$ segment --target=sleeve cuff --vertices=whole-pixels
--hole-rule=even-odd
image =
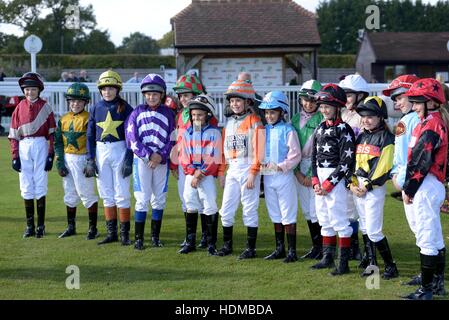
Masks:
[[[311,181],[312,179],[312,186],[314,186],[318,184],[319,186],[320,182],[318,178],[319,177],[312,177]]]
[[[322,186],[323,189],[328,193],[329,193],[333,190],[334,186],[330,181],[326,179],[323,183]]]

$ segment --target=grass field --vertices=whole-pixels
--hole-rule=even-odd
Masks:
[[[47,196],[46,237],[42,239],[22,239],[25,223],[23,201],[20,196],[18,176],[10,167],[9,143],[3,136],[0,140],[0,191],[0,241],[1,245],[0,266],[0,299],[211,299],[228,300],[251,299],[273,300],[282,299],[360,299],[365,300],[396,299],[414,289],[400,284],[419,271],[419,256],[413,236],[407,224],[401,203],[391,198],[387,197],[384,221],[384,232],[387,236],[400,273],[400,278],[388,281],[381,280],[379,289],[366,289],[365,278],[361,278],[355,261],[350,262],[351,274],[338,277],[328,276],[329,270],[310,271],[313,261],[300,261],[296,263],[285,264],[280,261],[266,261],[262,258],[274,249],[273,229],[263,199],[259,207],[260,223],[257,245],[258,258],[246,261],[237,261],[237,255],[245,248],[246,234],[239,211],[234,231],[234,254],[227,257],[209,257],[203,249],[187,255],[177,255],[178,245],[184,237],[184,219],[178,198],[175,181],[172,177],[169,183],[168,203],[164,215],[161,236],[165,248],[148,248],[143,251],[134,250],[132,246],[124,247],[116,243],[98,247],[95,241],[84,240],[88,224],[86,209],[78,207],[77,224],[78,235],[63,239],[56,238],[66,228],[66,217],[61,179],[54,168],[49,177],[49,191]],[[307,224],[299,213],[297,248],[301,256],[311,245]],[[68,290],[65,285],[68,276],[65,272],[68,265],[77,265],[80,271],[80,290]],[[442,215],[443,230],[446,242],[449,234],[449,215]],[[99,212],[99,228],[102,238],[105,234],[103,209],[100,205]],[[222,244],[222,233],[219,225],[218,246]],[[149,240],[149,223],[147,222],[145,237]],[[134,227],[132,222],[131,234],[134,238]],[[382,269],[384,264],[379,256]]]

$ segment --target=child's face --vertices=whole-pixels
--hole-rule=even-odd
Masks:
[[[412,109],[418,114],[419,118],[423,119],[425,116],[425,107],[426,109],[425,103],[421,102],[420,103],[416,102],[413,102],[412,105]],[[427,101],[427,109],[433,109],[435,104],[432,100],[428,100],[430,101]]]
[[[189,101],[193,99],[194,96],[193,93],[181,93],[178,95],[180,103],[184,107],[182,108],[186,108],[188,104]]]
[[[362,124],[365,129],[371,131],[375,129],[379,126],[381,120],[380,117],[376,116],[362,116]]]
[[[77,114],[83,111],[86,104],[87,103],[83,100],[78,99],[68,100],[70,110],[75,114]]]
[[[398,96],[397,95],[395,102],[394,101],[396,110],[398,108],[399,108],[403,114],[407,114],[412,108],[412,104],[409,102],[408,97],[403,94],[402,94]]]
[[[316,111],[317,107],[316,102],[309,99],[307,99],[303,97],[301,97],[301,103],[305,112],[309,113],[313,113]]]
[[[244,112],[245,110],[246,105],[246,101],[244,99],[236,97],[232,97],[231,99],[230,97],[230,106],[232,111],[236,114],[240,114]]]
[[[325,120],[332,120],[336,118],[337,110],[337,108],[331,105],[325,104],[321,104],[320,107],[320,111],[322,114]]]
[[[198,123],[202,126],[206,126],[207,112],[203,110],[196,109],[191,111],[191,115],[193,123]]]
[[[118,91],[118,89],[114,87],[108,86],[101,88],[101,94],[104,100],[107,101],[111,101],[115,99],[117,95]]]
[[[147,103],[150,107],[156,107],[160,105],[161,104],[162,94],[159,92],[145,92],[144,95],[145,99]]]
[[[26,87],[28,88],[24,88],[24,94],[27,100],[32,101],[36,100],[38,98],[39,94],[39,88],[35,87]]]
[[[355,106],[357,95],[356,93],[346,93],[347,102],[346,104],[346,108],[350,110],[351,110],[355,109],[356,105]]]
[[[275,124],[279,119],[281,115],[281,111],[277,110],[273,110],[272,109],[268,110],[265,110],[265,117],[268,124]]]

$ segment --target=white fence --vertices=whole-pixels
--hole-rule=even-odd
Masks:
[[[45,82],[45,89],[41,95],[43,99],[47,100],[52,107],[57,118],[68,112],[67,104],[64,95],[70,83],[52,82]],[[267,93],[274,90],[279,90],[284,92],[287,96],[290,102],[291,111],[290,115],[298,112],[300,107],[300,101],[297,96],[300,86],[282,86],[280,87],[255,87],[257,93],[263,97]],[[144,102],[143,96],[140,91],[140,84],[124,83],[121,95],[130,105],[134,107]],[[219,125],[223,125],[225,121],[224,112],[224,98],[223,94],[228,87],[207,87],[208,94],[212,96],[218,105],[218,109]],[[0,82],[0,95],[8,96],[23,95],[17,82],[6,82]],[[85,83],[91,92],[91,106],[101,99],[100,95],[95,83]],[[369,84],[370,92],[371,95],[379,95],[383,89],[387,88],[387,84],[377,84]],[[10,118],[2,118],[2,125],[9,131],[9,126]],[[169,87],[169,93],[172,93],[172,89]]]

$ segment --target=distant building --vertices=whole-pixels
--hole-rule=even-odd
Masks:
[[[242,71],[251,72],[254,85],[265,85],[269,86],[282,85],[291,81],[287,76],[287,69],[291,68],[295,73],[297,83],[303,83],[303,70],[317,78],[317,51],[321,43],[317,25],[316,16],[291,0],[192,0],[191,4],[171,19],[172,28],[174,32],[174,44],[178,75],[184,73],[190,69],[198,69],[203,82],[208,86],[226,86],[236,79],[238,73]]]
[[[448,81],[449,67],[449,50],[448,46],[449,36],[449,32],[376,32],[372,33],[365,33],[356,58],[356,70],[367,80],[374,80],[378,82],[389,82],[396,77],[402,74],[415,74],[420,77],[438,77],[444,81]]]

